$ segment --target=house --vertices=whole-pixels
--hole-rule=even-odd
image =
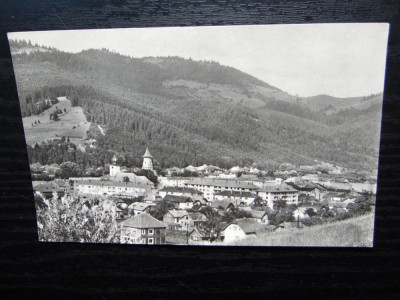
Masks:
[[[258,223],[267,225],[269,222],[267,211],[254,210],[250,210],[248,211],[253,219],[257,220]]]
[[[193,245],[213,245],[213,243],[217,244],[221,244],[224,240],[223,231],[227,226],[226,222],[222,222],[218,224],[217,229],[216,229],[219,233],[214,235],[212,239],[211,237],[207,235],[206,231],[201,230],[201,228],[196,228],[196,227],[189,233],[188,238],[188,244]]]
[[[323,197],[323,199],[329,201],[329,202],[333,201],[337,201],[336,202],[345,200],[347,198],[345,193],[333,192],[327,192]]]
[[[134,202],[128,206],[128,209],[133,212],[134,212],[134,215],[139,215],[143,213],[149,213],[150,210],[153,205],[152,205],[148,203],[138,202]]]
[[[284,200],[288,205],[293,204],[298,205],[298,196],[299,192],[291,186],[285,183],[280,184],[275,184],[268,186],[262,188],[257,191],[257,195],[268,204],[269,208],[273,209],[275,202],[279,200]]]
[[[236,207],[235,206],[231,201],[227,200],[217,200],[212,202],[211,202],[210,206],[216,210],[224,210],[222,211],[232,210]]]
[[[204,236],[197,228],[195,228],[189,233],[188,240],[188,244],[196,245],[203,244],[204,242],[205,237]]]
[[[208,221],[207,217],[203,214],[199,212],[188,212],[189,217],[193,222],[194,227],[197,228],[201,227]]]
[[[116,216],[115,219],[117,220],[121,220],[125,218],[124,209],[123,211],[120,207],[116,206],[115,209]]]
[[[203,193],[195,189],[184,187],[175,187],[167,186],[158,191],[158,193],[163,199],[166,195],[170,195],[183,196],[192,197],[195,195],[201,196],[202,194]]]
[[[144,204],[145,203],[154,204],[158,201],[160,201],[163,199],[159,196],[157,196],[152,193],[147,194],[143,199]]]
[[[45,198],[48,199],[52,198],[56,195],[59,199],[60,198],[65,194],[65,191],[61,188],[54,182],[49,182],[33,181],[32,184],[34,194],[40,195]]]
[[[53,182],[61,189],[66,193],[70,191],[71,186],[68,180],[59,179],[55,179]]]
[[[194,227],[194,223],[193,221],[186,210],[179,210],[173,209],[175,210],[169,210],[163,217],[163,222],[168,225],[168,228],[171,228],[177,230],[190,230]]]
[[[120,242],[123,244],[165,244],[166,234],[166,224],[160,221],[148,214],[144,213],[130,218],[121,222],[120,224],[121,228],[121,233]]]
[[[237,191],[229,190],[225,190],[214,194],[214,200],[230,200],[230,201],[235,203],[236,205],[241,204],[251,205],[256,197],[254,193],[248,192]]]
[[[191,209],[193,206],[193,201],[191,197],[184,196],[166,195],[163,199],[163,201],[171,203],[173,203],[176,209]]]
[[[242,219],[238,219],[227,226],[223,231],[224,243],[228,244],[242,239],[251,236],[255,236],[264,230],[263,226],[256,220],[248,218],[244,218]]]

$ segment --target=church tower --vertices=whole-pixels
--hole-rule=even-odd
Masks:
[[[113,156],[110,166],[109,175],[112,177],[116,176],[116,174],[120,173],[120,166],[119,166],[115,163],[117,163],[117,158],[114,154],[114,158]]]
[[[143,156],[143,162],[142,169],[154,171],[153,166],[153,158],[148,149],[147,147],[145,153]]]

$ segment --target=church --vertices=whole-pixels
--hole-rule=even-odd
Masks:
[[[127,177],[130,183],[146,185],[153,185],[153,183],[144,176],[139,176],[133,173],[129,173],[122,171],[120,166],[117,163],[117,158],[118,157],[114,156],[111,162],[109,172],[109,180],[111,181],[124,182]],[[143,157],[142,155],[143,160],[142,167],[143,170],[149,170],[154,172],[153,163],[153,157],[150,153],[149,149],[147,147]]]
[[[155,185],[145,176],[140,176],[133,173],[124,172],[117,163],[117,158],[115,155],[112,159],[109,170],[109,174],[107,177],[97,178],[94,180],[83,178],[80,180],[75,180],[74,185],[74,189],[76,193],[103,195],[108,195],[128,197],[146,196],[152,193]],[[142,169],[154,171],[153,168],[153,158],[148,149],[147,148],[143,158],[143,165]]]

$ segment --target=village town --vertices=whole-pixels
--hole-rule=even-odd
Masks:
[[[243,239],[256,237],[271,232],[284,231],[290,228],[302,229],[327,222],[336,222],[369,212],[374,204],[376,185],[372,182],[350,182],[342,176],[329,177],[342,179],[334,181],[321,178],[320,173],[289,177],[291,173],[286,171],[281,174],[286,178],[261,176],[262,172],[256,168],[246,168],[234,167],[229,170],[223,170],[217,167],[204,165],[199,167],[190,166],[184,169],[170,168],[161,177],[154,169],[153,156],[147,148],[143,156],[142,170],[152,173],[157,180],[155,184],[145,176],[127,172],[125,167],[120,165],[116,155],[111,161],[108,174],[98,177],[70,177],[66,179],[55,178],[51,181],[33,181],[33,188],[37,207],[47,207],[52,202],[74,200],[87,203],[101,202],[103,209],[112,217],[93,225],[103,228],[112,227],[115,231],[114,241],[124,244],[224,245],[232,245]],[[327,164],[331,169],[331,174],[340,175],[342,169]],[[38,217],[39,233],[42,226]],[[59,216],[63,213],[57,212]]]

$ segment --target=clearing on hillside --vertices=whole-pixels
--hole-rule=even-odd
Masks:
[[[86,121],[86,118],[81,107],[72,107],[69,99],[65,97],[58,97],[59,102],[39,115],[34,115],[23,118],[23,123],[27,145],[33,145],[36,143],[40,143],[43,141],[58,139],[64,136],[69,137],[71,142],[78,143],[84,138],[86,137],[86,133],[90,126],[90,122]],[[56,110],[56,106],[63,111],[63,113],[58,114],[60,120],[56,121],[50,119],[50,114]],[[64,113],[64,109],[67,111]],[[36,120],[36,124],[34,124]]]

